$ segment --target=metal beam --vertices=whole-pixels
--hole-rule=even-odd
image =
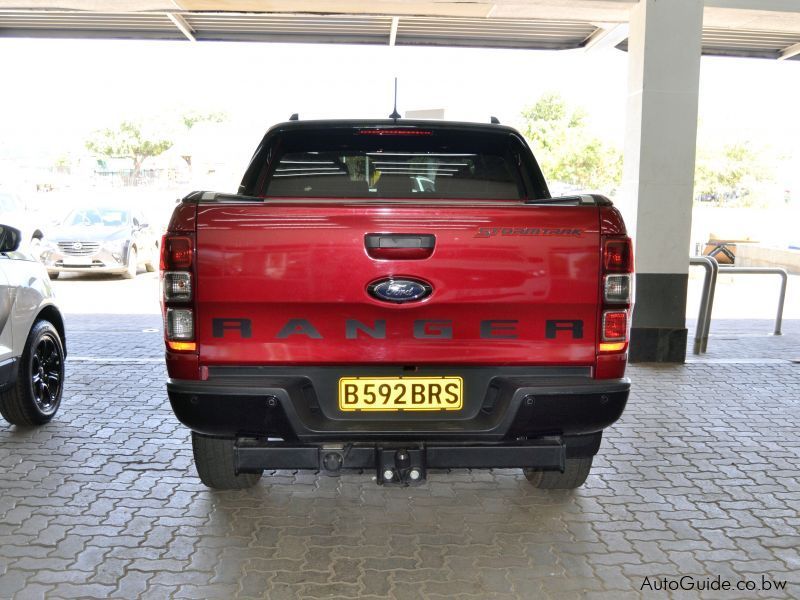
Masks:
[[[389,44],[391,46],[395,46],[396,42],[397,32],[399,23],[399,19],[397,16],[393,16],[391,22],[391,26]]]
[[[166,13],[168,17],[176,27],[188,40],[192,42],[196,42],[197,40],[191,27],[181,15],[174,13]]]
[[[791,58],[795,56],[800,55],[800,43],[796,43],[784,49],[779,53],[778,60],[783,60]]]
[[[584,49],[586,52],[593,51],[597,51],[605,48],[616,47],[619,43],[628,38],[629,32],[629,23],[612,24],[604,25],[591,34],[584,42]]]
[[[798,4],[797,0],[704,0],[704,5],[708,7],[745,10],[795,13],[798,11]]]

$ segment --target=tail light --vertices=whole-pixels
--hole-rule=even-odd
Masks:
[[[169,350],[180,352],[196,352],[194,313],[193,303],[195,290],[193,284],[194,248],[194,240],[192,235],[175,235],[167,234],[162,239],[160,263],[161,269],[161,299],[163,308],[165,341]]]
[[[630,305],[631,301],[631,286],[632,288],[631,274],[614,274],[605,276],[604,285],[604,304],[615,304]]]
[[[189,236],[174,236],[167,234],[162,237],[160,265],[162,271],[170,269],[188,269],[192,266],[193,260],[193,239]]]
[[[630,311],[632,302],[633,282],[632,278],[633,268],[633,256],[631,239],[626,236],[604,236],[602,242],[602,300],[603,306],[598,347],[600,353],[618,353],[627,351],[629,331]]]
[[[178,271],[167,271],[163,273],[161,280],[162,286],[162,296],[165,301],[192,301],[191,273]]]
[[[603,262],[604,272],[609,273],[631,273],[633,270],[633,265],[632,246],[630,238],[626,237],[618,238],[606,237],[604,241],[603,254]]]

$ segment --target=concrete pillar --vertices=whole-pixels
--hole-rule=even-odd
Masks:
[[[630,361],[684,362],[687,334],[685,316],[696,138],[703,7],[703,0],[641,0],[632,8],[628,49],[629,72],[626,131],[621,209],[634,238],[636,269],[636,293],[631,335]]]

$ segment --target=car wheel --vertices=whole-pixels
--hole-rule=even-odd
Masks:
[[[127,268],[125,272],[123,272],[123,278],[128,279],[133,279],[136,277],[138,270],[138,257],[137,252],[135,248],[131,248],[128,255],[128,261]]]
[[[192,432],[192,444],[196,468],[201,481],[210,488],[223,490],[244,489],[254,486],[261,478],[261,473],[250,473],[236,474],[234,446],[235,440],[231,438],[219,438],[211,437]]]
[[[593,460],[593,457],[572,458],[566,459],[565,472],[555,471],[545,471],[533,469],[524,469],[523,471],[526,478],[533,486],[539,489],[576,489],[584,484],[590,472]]]
[[[51,280],[54,280],[59,278],[60,274],[60,272],[48,272],[48,275]]]
[[[57,412],[61,402],[64,378],[64,354],[63,345],[58,332],[50,322],[41,320],[36,322],[30,332],[18,364],[17,380],[14,386],[5,392],[0,393],[0,412],[5,420],[15,425],[24,426],[40,425],[49,422]]]

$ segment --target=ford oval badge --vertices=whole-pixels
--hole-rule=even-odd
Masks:
[[[419,301],[429,296],[432,291],[432,286],[424,281],[408,278],[386,278],[371,283],[368,287],[368,293],[375,298],[386,302],[397,303],[406,303]]]

